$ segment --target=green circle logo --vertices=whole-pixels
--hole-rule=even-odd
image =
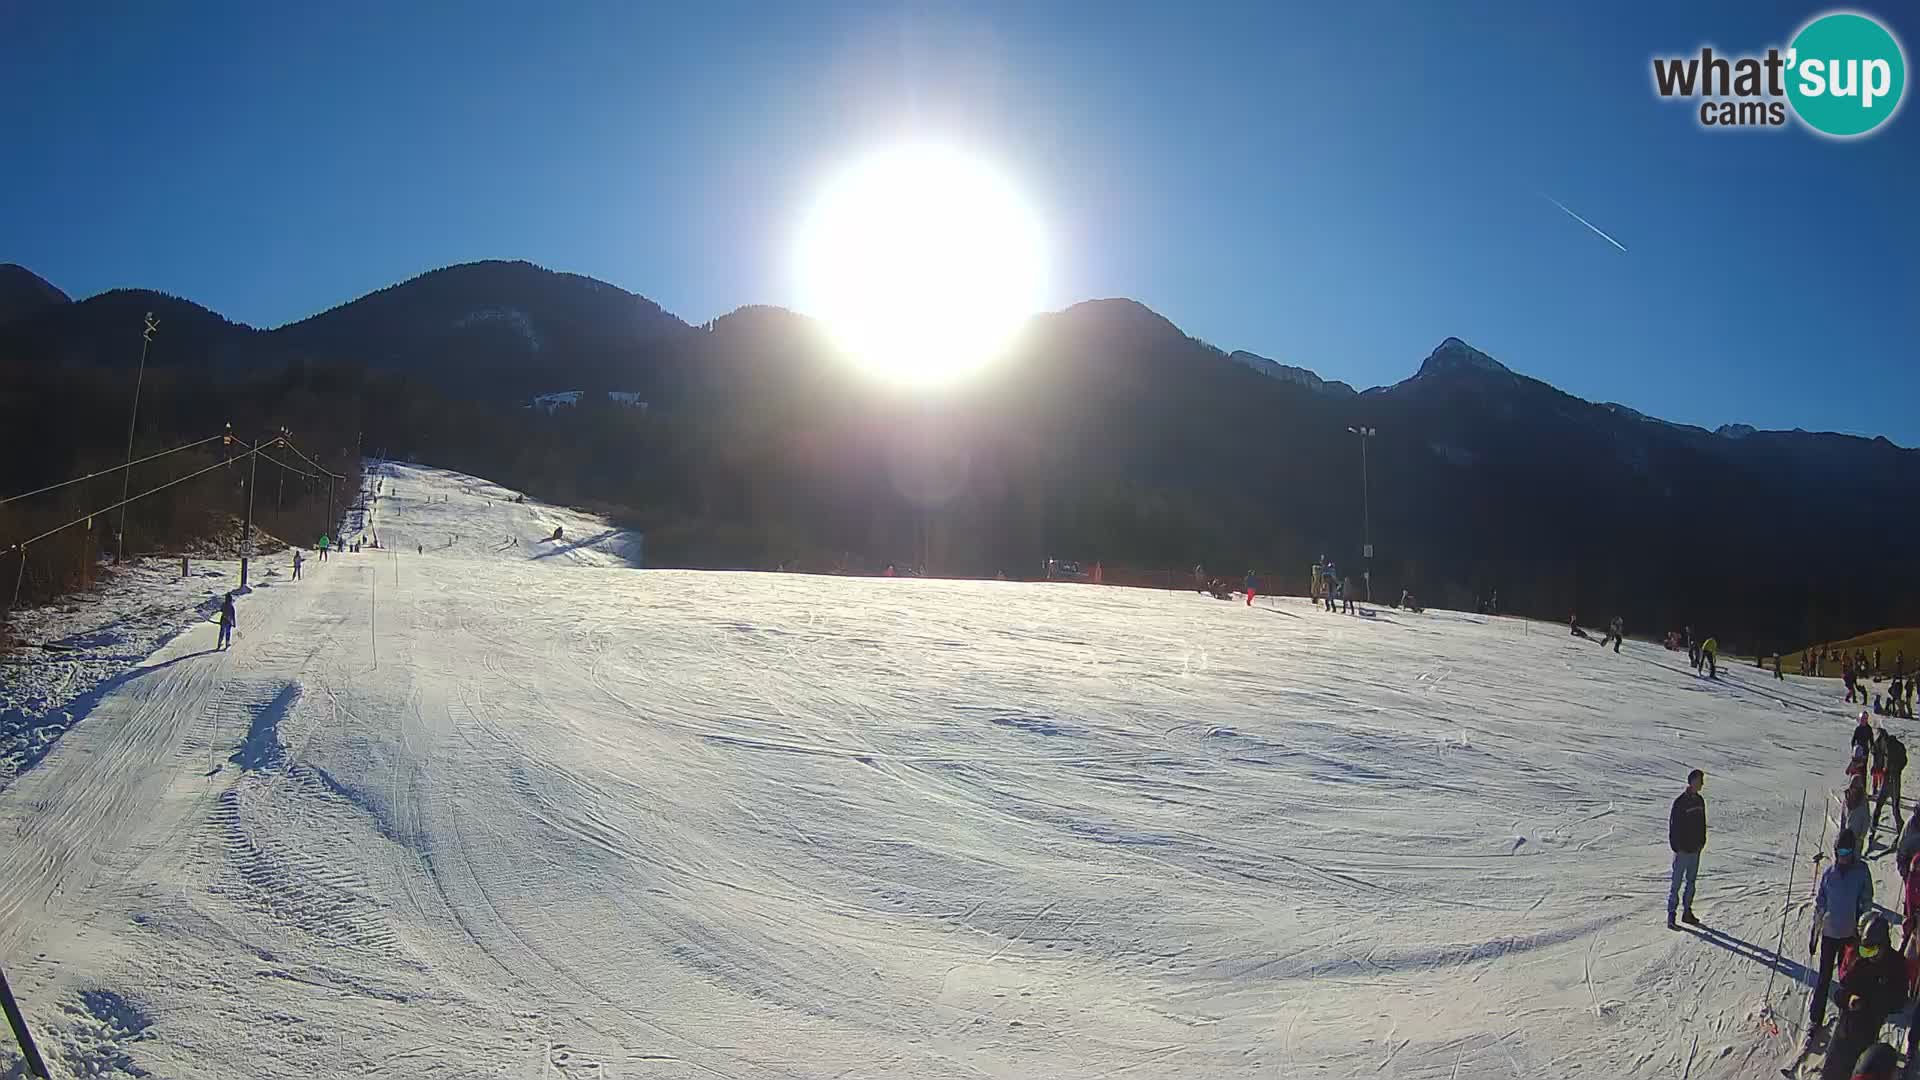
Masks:
[[[1880,23],[1864,15],[1844,12],[1825,15],[1807,24],[1794,39],[1789,49],[1788,97],[1797,115],[1809,126],[1831,137],[1853,137],[1870,132],[1895,114],[1903,96],[1905,77],[1904,55],[1897,40]]]

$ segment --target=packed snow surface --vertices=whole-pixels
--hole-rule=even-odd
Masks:
[[[1331,615],[1289,598],[1250,607],[1197,595],[1087,586],[633,570],[615,529],[455,473],[385,464],[363,528],[387,546],[334,556],[241,599],[236,647],[214,653],[214,627],[196,623],[113,682],[35,765],[0,790],[0,960],[57,1070],[162,1077],[1133,1077],[1725,1078],[1771,1074],[1795,1031],[1768,1032],[1762,1005],[1801,1014],[1808,874],[1796,866],[1785,961],[1772,970],[1800,798],[1811,787],[1803,856],[1824,833],[1825,788],[1843,760],[1850,725],[1831,685],[1735,668],[1708,682],[1663,648],[1632,642],[1618,655],[1549,627],[1448,612]],[[1711,830],[1697,906],[1713,935],[1665,929],[1666,811],[1690,766],[1705,768]],[[1875,863],[1881,896],[1893,897],[1891,866]]]

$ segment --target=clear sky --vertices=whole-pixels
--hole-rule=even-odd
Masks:
[[[124,284],[164,289],[251,324],[273,327],[442,264],[514,257],[611,280],[696,323],[746,303],[794,303],[788,245],[813,183],[838,160],[906,135],[962,141],[1015,175],[1052,228],[1051,303],[1130,295],[1217,346],[1247,349],[1363,386],[1401,380],[1448,334],[1574,393],[1684,422],[1843,430],[1920,446],[1920,117],[1911,103],[1875,137],[1843,144],[1801,130],[1706,132],[1688,105],[1655,98],[1649,57],[1780,45],[1824,6],[1763,4],[1166,3],[578,4],[407,3],[74,5],[0,1],[0,261],[19,261],[78,297]],[[1893,26],[1914,59],[1920,16],[1906,0],[1861,8]],[[1551,195],[1626,245],[1624,254],[1562,213]]]

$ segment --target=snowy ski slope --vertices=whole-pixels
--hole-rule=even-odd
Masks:
[[[97,702],[42,761],[0,793],[0,957],[57,1067],[72,1074],[177,1077],[1067,1077],[1719,1078],[1771,1074],[1792,1033],[1766,1035],[1760,1019],[1802,790],[1813,786],[1807,844],[1820,834],[1821,787],[1841,764],[1850,724],[1828,685],[1735,670],[1709,684],[1664,649],[1631,642],[1619,656],[1539,626],[1454,613],[1330,615],[1289,599],[1252,608],[1198,596],[1082,586],[628,570],[621,533],[445,470],[385,465],[367,523],[388,546],[323,562],[242,599],[237,647],[214,654],[211,625],[175,638]],[[1664,929],[1665,813],[1689,766],[1706,768],[1711,832],[1698,908],[1720,937]],[[1773,998],[1798,1015],[1805,912],[1796,908]]]

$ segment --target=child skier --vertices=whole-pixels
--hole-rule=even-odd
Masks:
[[[1864,854],[1871,824],[1871,806],[1868,800],[1864,780],[1857,775],[1849,785],[1844,796],[1838,819],[1839,827],[1859,839]]]
[[[1887,759],[1886,729],[1882,727],[1871,741],[1869,751],[1871,764],[1869,776],[1870,783],[1869,793],[1874,796],[1878,796],[1885,782]]]

